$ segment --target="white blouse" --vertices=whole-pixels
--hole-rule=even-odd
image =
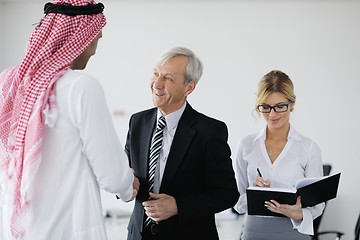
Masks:
[[[291,126],[288,136],[286,145],[274,163],[272,163],[267,153],[265,144],[266,134],[266,126],[260,133],[247,136],[239,141],[234,162],[234,168],[240,197],[234,208],[240,213],[244,213],[247,211],[246,188],[253,184],[258,174],[257,168],[259,168],[264,179],[270,179],[271,187],[281,187],[286,188],[293,187],[296,182],[300,179],[308,177],[318,177],[323,176],[323,164],[320,150],[317,144],[310,139],[300,134]],[[313,234],[313,219],[321,215],[325,205],[326,204],[322,203],[312,207],[303,208],[303,220],[299,222],[291,220],[295,229],[304,234]]]
[[[23,223],[26,227],[25,240],[32,240],[102,240],[107,239],[104,223],[104,218],[100,195],[100,188],[118,195],[125,201],[129,200],[132,195],[133,172],[129,167],[128,160],[123,147],[119,141],[115,131],[111,116],[108,109],[102,87],[95,79],[81,73],[69,69],[57,82],[56,89],[56,98],[58,114],[54,128],[46,128],[43,144],[42,161],[35,179],[35,190],[32,197],[29,210]],[[4,208],[5,214],[9,216],[11,212]],[[7,203],[11,203],[10,198]]]

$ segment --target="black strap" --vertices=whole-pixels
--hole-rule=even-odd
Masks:
[[[44,12],[45,14],[52,13],[58,13],[70,16],[83,15],[88,15],[102,13],[104,9],[104,5],[101,3],[94,4],[90,4],[83,6],[74,6],[70,4],[62,3],[64,4],[54,4],[49,2],[45,4],[44,8]]]

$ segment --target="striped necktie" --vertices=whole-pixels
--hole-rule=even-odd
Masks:
[[[159,159],[160,151],[162,146],[163,136],[163,129],[165,128],[166,124],[165,117],[161,116],[158,121],[157,127],[152,139],[150,148],[149,163],[148,181],[149,187],[148,191],[153,193],[154,181],[155,171],[158,159]],[[145,221],[145,227],[147,227],[151,222],[151,220],[148,216]]]

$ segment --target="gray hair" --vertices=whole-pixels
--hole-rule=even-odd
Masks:
[[[177,56],[184,56],[188,57],[188,62],[185,71],[185,80],[184,84],[187,84],[193,80],[194,80],[196,84],[197,84],[202,75],[203,71],[203,65],[199,58],[197,57],[193,51],[184,47],[175,47],[166,51],[162,54],[161,54],[155,62],[163,64],[171,58]]]

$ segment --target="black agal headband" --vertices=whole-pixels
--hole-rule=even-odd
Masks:
[[[70,4],[65,3],[59,4],[54,4],[49,2],[45,4],[44,8],[44,12],[45,14],[52,13],[58,13],[70,16],[83,15],[88,15],[102,13],[104,9],[104,5],[101,3],[94,4],[90,4],[83,6],[74,6]]]

